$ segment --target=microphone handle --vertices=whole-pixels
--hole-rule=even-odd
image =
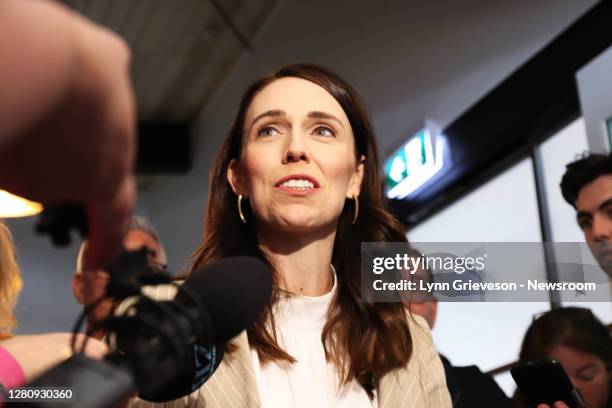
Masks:
[[[113,407],[129,398],[136,393],[136,385],[132,374],[120,355],[109,355],[106,360],[93,360],[80,353],[74,355],[59,365],[46,372],[40,377],[28,385],[28,387],[42,387],[47,388],[51,387],[65,390],[70,389],[72,393],[71,399],[61,400],[50,400],[28,403],[27,406],[46,408],[57,408],[59,404],[63,408],[106,408]]]

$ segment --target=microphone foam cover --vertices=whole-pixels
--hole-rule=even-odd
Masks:
[[[244,256],[237,256],[223,259],[194,272],[189,277],[184,284],[199,298],[201,303],[207,310],[214,328],[215,342],[224,342],[234,337],[247,328],[259,315],[269,301],[272,291],[272,272],[266,264],[256,258]],[[179,292],[177,298],[183,295]]]

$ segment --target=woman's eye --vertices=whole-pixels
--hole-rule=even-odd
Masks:
[[[319,136],[331,137],[335,137],[335,133],[334,130],[327,126],[319,125],[321,126],[317,126],[314,130],[314,133]]]
[[[270,126],[268,126],[261,128],[258,132],[258,136],[262,136],[264,137],[268,136],[272,136],[278,133],[278,132],[275,128]]]
[[[591,368],[586,369],[579,372],[578,376],[577,376],[579,380],[587,382],[594,380],[597,375],[599,370],[596,368],[591,367]]]
[[[591,372],[592,373],[583,373],[578,376],[579,380],[586,382],[590,382],[591,381],[595,378],[595,374]]]

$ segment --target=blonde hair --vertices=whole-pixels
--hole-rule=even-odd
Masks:
[[[13,314],[13,310],[19,293],[22,287],[22,280],[20,274],[20,270],[16,259],[12,237],[8,228],[0,221],[0,339],[10,337],[13,329],[16,325],[16,320]]]

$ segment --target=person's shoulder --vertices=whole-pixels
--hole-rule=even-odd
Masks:
[[[442,364],[433,343],[430,329],[425,319],[406,310],[406,319],[412,342],[412,353],[406,365],[385,375],[381,380],[380,384],[381,400],[384,406],[434,406],[438,408],[448,408],[452,407],[446,383]]]
[[[416,314],[406,311],[406,318],[410,332],[413,342],[432,343],[432,336],[431,331],[427,322],[424,318]]]
[[[503,408],[508,408],[512,407],[512,400],[506,396],[504,392],[495,381],[492,376],[482,372],[477,366],[451,366],[448,371],[454,380],[453,386],[457,389],[459,395],[457,396],[458,407],[493,406]]]

